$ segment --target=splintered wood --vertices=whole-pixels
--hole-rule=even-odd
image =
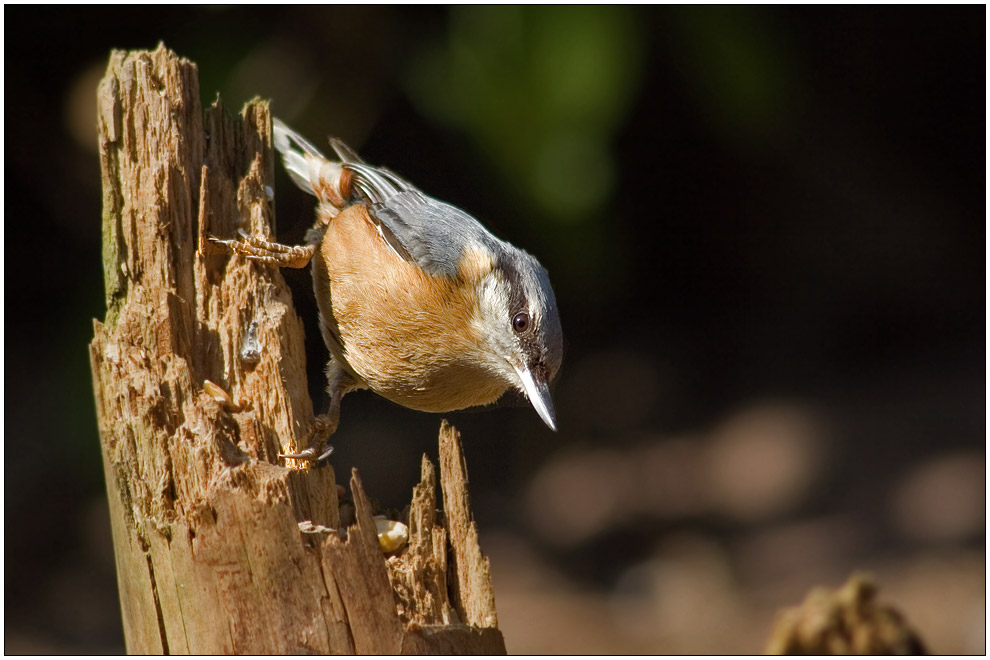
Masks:
[[[333,470],[281,464],[277,453],[295,450],[315,418],[307,391],[303,329],[279,271],[209,250],[206,235],[235,236],[238,229],[263,237],[273,236],[273,165],[268,104],[254,100],[232,118],[218,101],[203,112],[196,65],[161,47],[152,52],[114,52],[98,92],[100,153],[103,185],[103,259],[108,315],[95,325],[90,351],[127,649],[130,653],[505,653],[497,626],[489,574],[467,507],[466,473],[448,474],[448,465],[464,466],[459,441],[440,452],[446,519],[437,515],[434,466],[424,461],[422,483],[414,490],[409,548],[386,560],[378,545],[371,507],[355,471],[350,480],[355,524],[343,528]]]
[[[400,616],[405,622],[419,626],[460,623],[479,629],[497,629],[497,619],[488,561],[481,552],[475,524],[471,518],[467,490],[467,474],[459,433],[444,420],[440,433],[440,459],[446,528],[436,520],[436,477],[434,467],[424,455],[422,462],[420,483],[415,487],[409,513],[410,538],[408,551],[388,561],[389,574],[396,596]],[[447,554],[448,542],[453,550]]]

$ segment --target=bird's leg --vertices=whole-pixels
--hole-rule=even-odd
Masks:
[[[311,242],[303,245],[291,246],[251,236],[241,233],[241,240],[227,239],[222,239],[212,236],[207,237],[211,243],[221,246],[231,253],[240,255],[251,260],[278,267],[302,268],[307,266],[319,247],[319,242]]]
[[[327,367],[328,386],[327,390],[330,396],[330,400],[327,412],[316,417],[310,431],[298,444],[309,446],[298,453],[280,453],[278,457],[312,461],[317,464],[329,457],[335,448],[328,442],[330,436],[336,431],[339,421],[341,398],[355,386],[353,380],[339,365],[336,360],[331,357]]]

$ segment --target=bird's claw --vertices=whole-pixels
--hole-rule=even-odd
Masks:
[[[327,444],[323,446],[318,456],[316,449],[312,447],[308,448],[297,453],[278,453],[279,458],[286,458],[312,461],[316,463],[322,462],[331,456],[334,450],[333,445]]]
[[[278,457],[283,458],[311,461],[318,464],[330,457],[334,450],[333,446],[327,442],[319,441],[331,433],[334,425],[328,415],[319,415],[314,419],[313,428],[306,437],[306,441],[310,443],[309,447],[297,453],[279,453]],[[317,447],[321,447],[318,454]]]

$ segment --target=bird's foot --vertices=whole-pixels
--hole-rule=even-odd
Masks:
[[[308,448],[296,453],[279,453],[278,457],[310,461],[319,463],[327,459],[333,452],[335,448],[327,441],[334,428],[329,415],[319,415],[314,420],[313,427],[300,444],[309,444]]]

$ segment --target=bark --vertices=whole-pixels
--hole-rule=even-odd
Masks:
[[[202,111],[196,65],[161,47],[152,52],[114,52],[98,92],[100,149],[103,190],[103,257],[107,302],[106,320],[96,321],[90,351],[127,650],[132,653],[505,653],[504,642],[498,630],[487,562],[481,554],[467,502],[465,464],[456,432],[443,426],[441,448],[441,476],[452,532],[436,512],[434,467],[424,457],[422,482],[415,488],[410,514],[412,544],[388,559],[379,548],[371,507],[355,470],[349,482],[355,523],[343,528],[333,470],[278,460],[278,451],[294,450],[313,422],[313,409],[307,390],[302,326],[279,271],[209,250],[205,235],[234,236],[239,228],[254,235],[272,236],[274,224],[271,124],[267,102],[255,100],[234,118],[217,102]]]

